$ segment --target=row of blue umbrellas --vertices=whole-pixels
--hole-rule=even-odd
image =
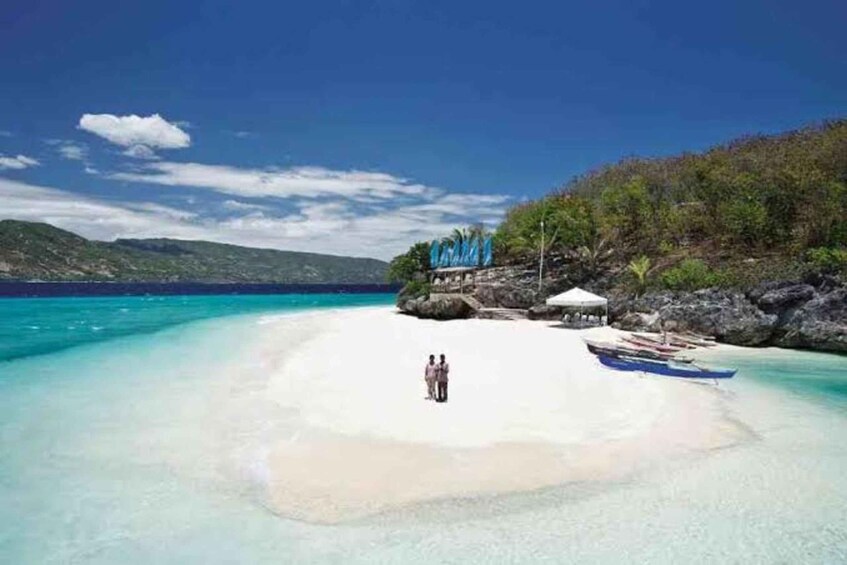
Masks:
[[[430,252],[430,267],[433,269],[451,267],[476,267],[481,266],[488,267],[493,264],[492,238],[490,236],[483,239],[477,237],[443,244],[436,240],[431,243]]]

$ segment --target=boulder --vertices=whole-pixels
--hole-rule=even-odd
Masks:
[[[609,301],[609,314],[612,319],[620,319],[629,312],[648,313],[652,313],[659,310],[663,307],[674,302],[675,298],[674,293],[666,292],[654,292],[643,295],[639,297],[634,297],[630,294],[613,294],[608,297]]]
[[[639,312],[628,312],[616,320],[612,325],[615,328],[627,331],[647,331],[651,332],[656,331],[660,331],[659,318],[658,312],[649,313]]]
[[[549,306],[545,304],[540,304],[530,307],[527,313],[527,318],[531,320],[560,320],[563,315],[563,311],[561,307],[557,306]]]
[[[676,300],[660,308],[659,313],[663,322],[673,324],[676,328],[714,336],[720,340],[731,344],[749,346],[758,346],[766,344],[772,336],[778,320],[777,315],[764,313],[742,294],[737,292],[714,289],[707,289],[689,293],[684,293],[677,296]]]
[[[514,284],[504,284],[493,283],[489,284],[478,284],[473,296],[486,307],[493,308],[508,308],[529,309],[536,303],[538,294],[535,290],[531,290],[526,286],[522,286]]]
[[[423,297],[407,300],[398,305],[401,312],[421,318],[441,320],[462,319],[468,318],[472,316],[473,310],[467,302],[460,297],[431,295],[429,298]]]
[[[777,313],[780,311],[808,301],[816,295],[815,289],[811,285],[805,284],[797,284],[795,285],[785,286],[766,291],[759,297],[756,303],[761,310],[770,313]]]
[[[794,308],[782,313],[774,338],[774,345],[793,348],[807,348],[823,351],[847,353],[847,288],[840,287],[828,292],[817,294],[813,298]]]

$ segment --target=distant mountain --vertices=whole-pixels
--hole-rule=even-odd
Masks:
[[[380,283],[385,281],[387,263],[379,260],[246,247],[203,241],[188,241],[172,239],[121,239],[111,242],[89,240],[48,224],[0,219],[0,280],[160,282],[255,283]]]

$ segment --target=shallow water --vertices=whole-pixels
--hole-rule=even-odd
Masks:
[[[368,562],[730,562],[847,562],[847,451],[841,431],[847,426],[847,405],[843,391],[846,358],[793,352],[744,353],[722,360],[740,366],[739,377],[720,385],[727,414],[749,426],[756,439],[727,449],[675,459],[615,483],[565,485],[528,494],[433,502],[338,526],[318,526],[280,518],[269,512],[259,491],[263,473],[255,452],[288,416],[273,411],[255,377],[263,368],[251,355],[251,337],[262,331],[256,311],[292,311],[281,304],[237,304],[237,300],[269,297],[222,297],[219,310],[135,299],[132,329],[118,325],[112,333],[79,342],[61,324],[89,308],[88,320],[119,320],[120,302],[36,304],[31,309],[22,301],[13,321],[5,317],[1,345],[11,358],[0,365],[0,563]],[[33,315],[55,330],[32,350],[9,325],[30,323]],[[252,313],[220,319],[218,315]],[[370,303],[391,300],[375,296]]]
[[[77,297],[71,298],[22,298],[0,299],[0,361],[49,353],[59,349],[103,341],[117,337],[152,332],[192,321],[258,312],[276,311],[293,312],[307,309],[388,304],[393,303],[393,296],[388,294],[278,294],[274,295],[210,295]]]

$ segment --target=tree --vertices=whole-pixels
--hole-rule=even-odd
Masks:
[[[562,253],[575,249],[581,245],[590,245],[597,237],[597,225],[593,205],[587,199],[563,194],[554,194],[538,201],[518,205],[508,211],[506,217],[494,234],[499,254],[517,260],[527,260],[537,255],[541,249],[542,220],[544,223],[544,244],[545,252]]]
[[[387,277],[390,282],[407,284],[411,281],[421,279],[425,273],[429,270],[429,244],[425,242],[418,242],[409,248],[407,252],[397,256],[390,262]]]
[[[593,275],[597,273],[600,267],[612,254],[614,250],[610,247],[608,238],[597,238],[589,245],[580,246],[577,250],[577,256],[583,267],[589,275]]]
[[[629,263],[628,268],[629,272],[633,275],[636,285],[636,296],[640,295],[646,288],[647,279],[651,266],[651,261],[647,256],[642,255]]]
[[[609,187],[602,192],[600,199],[606,229],[618,236],[621,241],[637,248],[644,248],[645,244],[651,241],[651,226],[656,225],[653,219],[652,208],[645,180],[641,176],[636,176],[623,184]]]

